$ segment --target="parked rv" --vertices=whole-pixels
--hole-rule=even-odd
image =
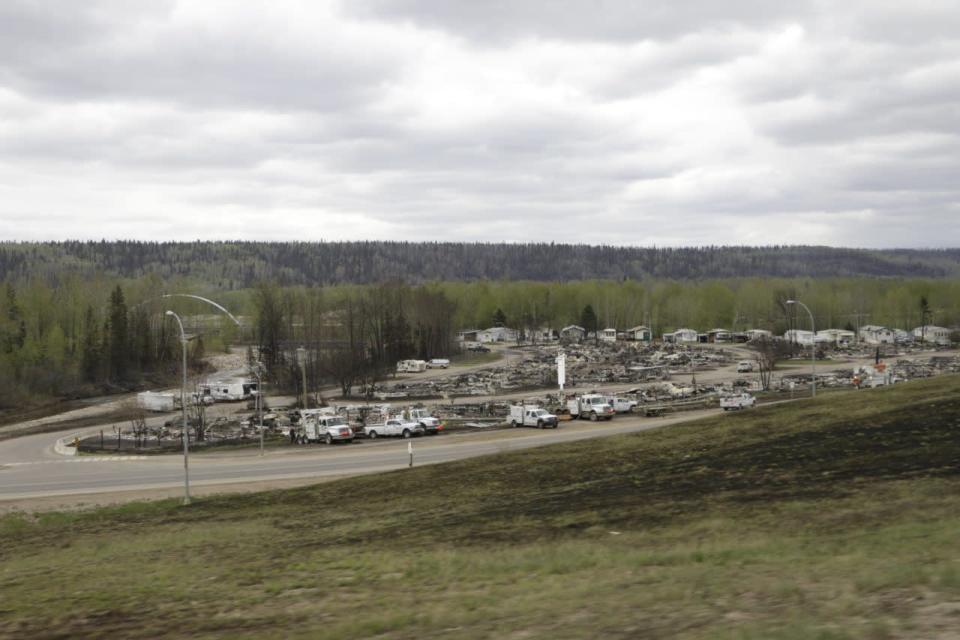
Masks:
[[[212,397],[216,401],[239,401],[248,399],[254,396],[257,392],[257,382],[238,379],[236,380],[210,381],[200,385],[200,391],[201,395]]]
[[[509,418],[512,427],[525,426],[530,426],[540,428],[557,428],[558,424],[557,416],[549,413],[540,407],[532,406],[515,405],[510,407],[510,414]]]
[[[147,391],[137,394],[137,406],[142,409],[149,411],[160,412],[173,411],[177,403],[178,398],[172,393],[158,393]]]
[[[426,361],[420,360],[402,360],[397,363],[397,367],[396,369],[397,373],[417,373],[425,371],[427,369],[427,365]]]
[[[614,410],[605,397],[597,394],[586,394],[567,401],[567,407],[570,414],[573,418],[588,419],[595,421],[602,419],[609,420],[613,418],[614,414]]]

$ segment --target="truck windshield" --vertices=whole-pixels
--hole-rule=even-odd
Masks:
[[[329,418],[326,422],[327,426],[341,426],[345,424],[342,418],[338,417],[333,418]]]

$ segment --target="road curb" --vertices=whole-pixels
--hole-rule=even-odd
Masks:
[[[66,441],[75,439],[79,437],[80,433],[75,433],[68,436],[62,437],[55,442],[54,449],[55,453],[65,456],[77,456],[77,448],[66,444]]]

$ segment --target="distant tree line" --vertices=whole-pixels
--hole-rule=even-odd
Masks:
[[[370,242],[209,242],[70,241],[42,243],[0,243],[0,280],[22,281],[41,277],[50,282],[66,272],[132,279],[154,275],[166,280],[188,278],[203,282],[218,290],[248,289],[265,280],[284,286],[304,285],[373,284],[398,279],[411,283],[440,281],[525,280],[547,282],[599,279],[614,280],[674,279],[689,280],[753,277],[845,277],[862,276],[939,278],[960,275],[960,249],[926,250],[868,250],[811,246],[651,248],[534,243],[530,244]]]
[[[960,326],[960,279],[900,278],[745,278],[684,281],[666,279],[588,280],[565,282],[507,281],[447,281],[410,285],[397,278],[370,285],[287,286],[266,280],[249,289],[222,289],[196,278],[177,276],[165,279],[154,273],[138,278],[121,278],[98,273],[88,276],[58,270],[53,276],[0,281],[0,408],[24,406],[33,398],[70,397],[177,382],[180,350],[178,328],[162,312],[174,308],[187,322],[191,367],[197,373],[204,352],[217,352],[238,343],[248,346],[250,360],[264,363],[271,382],[287,392],[299,389],[305,371],[310,389],[326,384],[366,391],[393,371],[399,359],[453,356],[457,330],[506,326],[520,330],[525,340],[539,329],[578,324],[589,330],[648,325],[655,336],[682,327],[700,330],[762,328],[778,333],[808,326],[807,314],[784,302],[799,298],[813,310],[818,328],[851,328],[868,323],[908,329],[928,323],[951,327]],[[209,306],[186,299],[163,299],[162,293],[193,293],[213,298],[243,320],[240,330]]]

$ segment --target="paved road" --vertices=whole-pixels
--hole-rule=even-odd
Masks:
[[[0,444],[0,501],[40,497],[124,491],[140,491],[181,486],[183,481],[182,457],[96,457],[60,458],[51,451],[52,435],[27,437]],[[191,481],[198,486],[285,479],[356,475],[406,467],[408,463],[407,441],[394,440],[333,446],[294,447],[270,451],[262,458],[254,452],[226,455],[208,453],[191,457]],[[415,465],[430,464],[551,444],[646,430],[717,413],[710,409],[667,418],[619,417],[608,423],[566,422],[556,430],[517,429],[446,435],[414,439]],[[47,446],[39,439],[46,437]]]

